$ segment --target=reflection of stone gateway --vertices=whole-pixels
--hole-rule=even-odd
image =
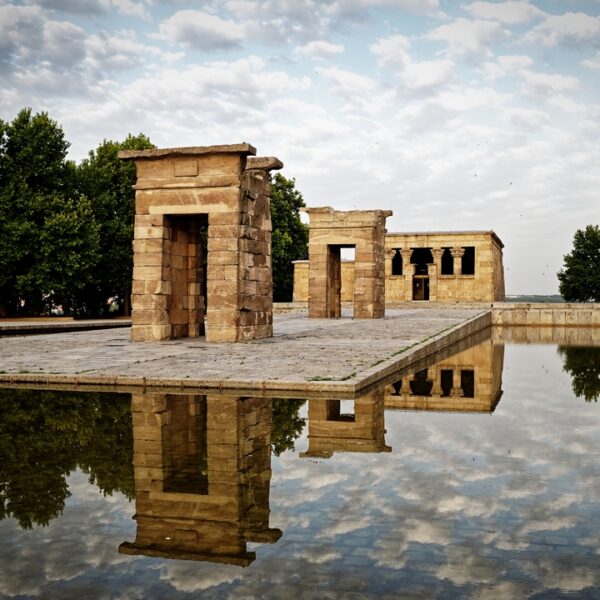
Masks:
[[[246,550],[246,542],[274,543],[281,535],[281,530],[269,528],[269,500],[271,473],[271,400],[213,395],[170,395],[134,394],[132,398],[137,531],[135,543],[124,542],[118,549],[121,553],[226,563],[246,566],[254,560],[255,554]]]
[[[284,166],[276,158],[250,158],[256,151],[250,144],[231,145],[119,152],[120,158],[135,161],[137,171],[132,300],[132,337],[136,342],[201,335],[206,312],[206,341],[238,341],[272,336],[271,224],[269,171]]]
[[[309,446],[308,450],[299,456],[304,457],[319,457],[328,458],[335,452],[391,452],[391,447],[385,445],[384,399],[384,389],[380,386],[378,389],[353,399],[354,409],[353,414],[344,414],[340,412],[341,404],[340,400],[310,399],[308,416]]]

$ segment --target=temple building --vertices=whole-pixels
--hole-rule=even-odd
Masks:
[[[416,302],[437,302],[446,303],[503,301],[505,296],[502,241],[493,231],[466,231],[462,232],[385,233],[385,303]],[[293,301],[298,302],[308,302],[309,261],[294,261],[294,288]],[[354,261],[345,260],[341,265],[341,298],[343,302],[352,302],[354,295]]]

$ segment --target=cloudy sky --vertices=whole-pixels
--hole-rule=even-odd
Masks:
[[[63,0],[0,1],[0,118],[11,121],[23,105],[46,111],[63,126],[76,161],[105,139],[122,139],[129,133],[145,132],[158,147],[250,142],[264,155],[277,155],[285,164],[284,175],[294,177],[309,206],[331,205],[339,209],[393,209],[389,231],[494,229],[505,243],[507,293],[556,293],[556,275],[576,229],[599,221],[600,157],[600,2],[596,0],[517,0],[502,2],[437,0]]]

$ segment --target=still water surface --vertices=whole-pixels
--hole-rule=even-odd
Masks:
[[[389,384],[353,400],[294,400],[211,395],[93,394],[0,389],[0,598],[367,598],[371,597],[506,598],[600,598],[600,348],[559,348],[555,345],[506,345],[486,340],[418,371],[391,379]]]

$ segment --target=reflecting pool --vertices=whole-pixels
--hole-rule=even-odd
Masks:
[[[523,598],[600,598],[600,347],[547,344],[514,344],[487,333],[399,374],[355,397],[294,399],[208,393],[190,395],[158,393],[111,394],[12,389],[0,389],[0,598],[257,598],[399,598]]]

